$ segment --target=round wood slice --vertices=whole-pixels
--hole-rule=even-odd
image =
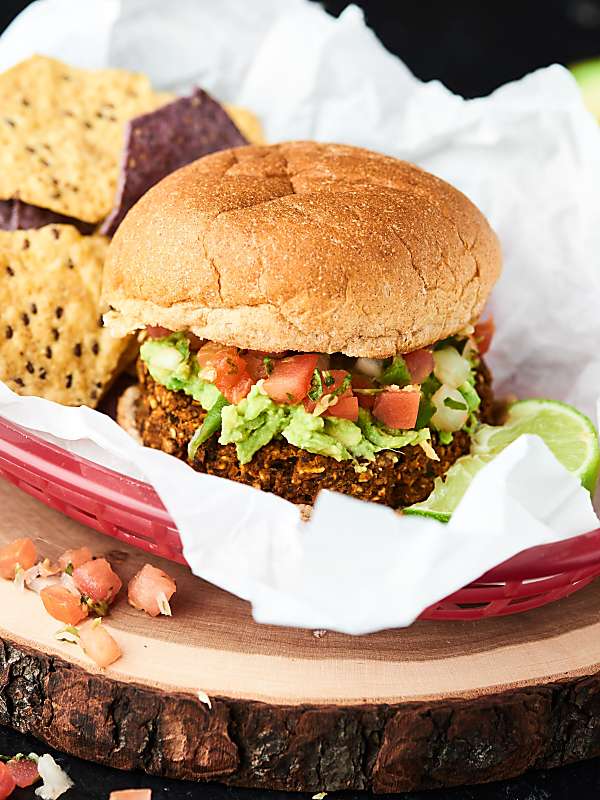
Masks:
[[[172,618],[152,619],[128,606],[124,596],[117,601],[107,621],[125,655],[108,670],[97,670],[77,646],[55,640],[60,625],[46,614],[37,595],[0,580],[0,722],[36,736],[62,751],[124,769],[140,768],[164,776],[286,790],[319,791],[371,788],[380,793],[491,781],[600,754],[600,581],[567,599],[525,614],[474,622],[419,622],[410,628],[360,637],[255,625],[248,604],[196,578],[184,568],[153,559],[178,580]],[[20,536],[33,536],[41,554],[54,558],[65,548],[87,544],[96,554],[106,554],[126,581],[149,557],[90,530],[53,511],[8,484],[0,483],[0,544]]]

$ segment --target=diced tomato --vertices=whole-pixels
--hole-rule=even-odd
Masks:
[[[349,397],[339,397],[336,403],[324,411],[323,416],[331,416],[350,420],[356,422],[358,418],[359,403],[358,398],[353,396]]]
[[[51,616],[65,624],[76,625],[88,615],[88,610],[78,597],[61,585],[53,585],[42,589],[39,594],[46,610]]]
[[[335,393],[350,374],[345,370],[326,370],[325,373],[320,370],[322,384],[323,396]],[[306,411],[312,413],[316,406],[318,401],[315,401],[308,397],[304,397],[303,403]],[[344,399],[352,397],[352,382],[346,388],[339,396],[338,402],[335,407]],[[331,416],[342,416],[333,413],[332,410]]]
[[[431,350],[421,349],[402,355],[405,361],[409,370],[413,384],[421,384],[430,375],[433,370],[434,364],[433,356]]]
[[[96,624],[92,623],[82,627],[79,633],[79,641],[82,648],[87,655],[99,666],[104,668],[115,662],[122,655],[122,651],[113,637],[106,629],[103,624]]]
[[[151,338],[162,338],[169,335],[171,332],[170,330],[164,327],[160,326],[147,326],[145,330],[148,337]]]
[[[338,391],[350,373],[345,370],[328,370],[329,379],[327,379],[327,371],[323,379],[323,390],[324,394],[331,394]],[[341,398],[352,397],[352,387],[351,380],[347,387],[339,396]],[[333,383],[331,383],[331,379],[333,379]]]
[[[176,590],[176,583],[167,573],[149,564],[145,564],[143,568],[132,578],[128,585],[128,602],[135,608],[146,612],[151,616],[155,617],[162,613],[159,603],[159,596],[163,593],[168,602]]]
[[[74,570],[73,579],[78,590],[84,595],[88,597],[95,603],[105,602],[112,603],[122,586],[122,581],[105,558],[99,558],[86,562]]]
[[[482,355],[486,353],[489,349],[495,332],[495,324],[493,316],[490,315],[485,321],[477,323],[475,326],[474,337],[477,343],[479,353]]]
[[[352,374],[352,386],[353,390],[362,389],[371,389],[375,388],[372,379],[365,375],[358,373]],[[358,391],[357,398],[359,406],[366,409],[372,409],[374,404],[376,395],[372,394],[362,394]]]
[[[263,385],[266,392],[275,402],[287,404],[297,404],[305,397],[310,387],[311,381],[319,356],[315,354],[307,354],[285,357],[275,362],[271,373]]]
[[[420,399],[420,391],[384,391],[376,397],[373,409],[373,415],[389,428],[398,429],[413,429],[418,415]]]
[[[92,559],[92,554],[90,550],[87,546],[75,549],[68,549],[60,556],[58,561],[60,568],[64,571],[70,563],[74,569],[75,569]]]
[[[185,333],[188,340],[191,351],[198,351],[202,347],[205,342],[206,341],[189,331]]]
[[[152,793],[151,789],[130,789],[128,790],[121,790],[110,793],[109,800],[152,800]]]
[[[26,570],[33,566],[36,562],[37,558],[36,548],[32,540],[28,538],[19,538],[1,548],[0,549],[0,577],[7,579],[14,579],[17,565]]]
[[[7,766],[18,787],[23,788],[29,787],[36,782],[40,778],[36,762],[29,758],[20,758],[18,759],[12,759],[7,762]]]
[[[212,342],[208,342],[199,349],[196,357],[201,368],[201,376],[214,383],[229,402],[236,404],[247,395],[253,383],[245,362],[238,349],[234,347],[228,347]]]
[[[16,784],[15,780],[11,772],[5,763],[0,762],[0,800],[4,800],[10,796],[15,788]]]
[[[259,351],[247,351],[243,356],[247,370],[254,383],[261,379],[264,379],[268,377],[268,370],[266,361],[264,360],[272,358],[267,352]]]

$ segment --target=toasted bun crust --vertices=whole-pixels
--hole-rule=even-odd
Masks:
[[[150,190],[128,214],[112,241],[105,269],[104,299],[114,310],[104,317],[117,336],[150,324],[177,330],[190,330],[199,337],[239,347],[276,352],[287,350],[345,353],[354,356],[381,357],[416,349],[455,333],[478,318],[502,266],[499,242],[482,213],[458,190],[414,165],[355,147],[308,142],[294,142],[268,146],[249,146],[214,153],[171,174]]]

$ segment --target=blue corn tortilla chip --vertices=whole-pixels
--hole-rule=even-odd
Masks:
[[[248,143],[221,105],[202,89],[196,89],[191,96],[180,98],[154,111],[132,119],[127,125],[115,206],[100,228],[101,233],[112,236],[128,211],[146,191],[171,172],[210,153],[232,147],[244,145]]]
[[[18,199],[0,201],[0,230],[10,231],[32,229],[37,229],[50,224],[70,224],[77,228],[82,234],[87,235],[92,233],[96,226],[92,224],[57,213],[48,209],[22,202]]]
[[[0,201],[0,230],[11,230],[14,228],[11,227],[13,208],[13,201],[7,200],[9,201]]]

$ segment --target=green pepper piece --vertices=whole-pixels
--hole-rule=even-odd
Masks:
[[[207,413],[201,426],[197,429],[188,445],[188,459],[193,460],[199,447],[221,428],[221,415],[222,409],[229,403],[222,394]]]

